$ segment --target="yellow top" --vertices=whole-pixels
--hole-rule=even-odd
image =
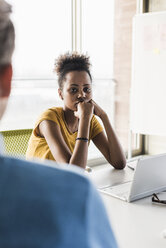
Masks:
[[[37,121],[35,125],[35,127],[30,138],[28,148],[26,153],[26,157],[27,159],[31,158],[36,157],[43,159],[48,159],[55,160],[45,139],[37,135],[36,130],[36,129],[40,123],[44,120],[50,120],[58,124],[60,128],[63,137],[72,154],[74,149],[77,135],[77,132],[73,133],[72,133],[68,130],[64,117],[63,107],[54,107],[47,110],[43,113],[41,115]],[[90,126],[89,141],[95,137],[95,136],[103,131],[102,127],[94,115],[93,115]]]

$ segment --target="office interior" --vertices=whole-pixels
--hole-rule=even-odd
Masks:
[[[0,130],[11,133],[3,133],[8,143],[15,134],[11,131],[17,130],[26,130],[25,135],[27,138],[33,127],[36,117],[44,110],[49,107],[62,104],[57,94],[57,89],[56,76],[53,72],[53,67],[55,59],[58,55],[67,51],[76,51],[90,54],[92,66],[93,84],[93,88],[95,99],[106,111],[126,153],[127,158],[143,155],[164,153],[166,148],[166,139],[165,135],[131,132],[130,128],[131,118],[130,114],[131,96],[132,72],[133,40],[132,42],[133,30],[133,20],[134,16],[144,13],[152,13],[166,11],[166,4],[164,0],[125,0],[97,1],[77,0],[49,1],[47,10],[44,4],[37,1],[33,2],[8,0],[13,6],[13,13],[12,17],[16,28],[16,49],[13,60],[14,67],[13,88],[8,110],[0,126]],[[88,159],[88,165],[93,166],[107,162],[102,158],[100,153],[91,144]],[[27,14],[28,10],[31,12],[31,21]],[[28,41],[29,36],[34,37],[34,40]],[[27,141],[23,150],[25,154]],[[25,133],[21,131],[20,138]],[[23,18],[20,24],[19,18]],[[41,22],[43,28],[39,27]],[[10,153],[10,146],[7,151]],[[20,109],[21,104],[24,108]],[[20,151],[13,151],[16,153]]]
[[[126,158],[130,160],[141,156],[161,154],[166,152],[166,136],[164,134],[133,132],[130,128],[131,117],[130,114],[132,74],[133,44],[133,18],[137,15],[155,13],[166,11],[166,0],[160,0],[66,0],[47,0],[46,2],[39,0],[8,0],[13,6],[13,10],[12,19],[16,28],[16,47],[13,59],[14,76],[13,77],[11,97],[9,101],[9,105],[4,117],[0,124],[0,132],[4,137],[7,154],[24,157],[29,139],[34,124],[38,115],[44,110],[50,107],[62,104],[57,93],[57,80],[56,76],[53,72],[54,60],[58,55],[68,51],[76,51],[90,54],[92,66],[93,88],[95,99],[107,112],[114,128],[126,153]],[[106,208],[120,247],[124,248],[137,247],[149,248],[150,247],[166,247],[166,243],[162,233],[166,228],[164,220],[164,207],[151,206],[151,199],[146,199],[137,203],[123,203],[109,196],[102,195]],[[91,144],[88,156],[88,164],[96,173],[89,175],[96,185],[106,183],[110,180],[109,175],[114,177],[113,182],[117,183],[121,178],[125,181],[131,178],[133,171],[127,168],[127,172],[118,171],[117,177],[100,153]],[[29,20],[29,13],[31,13],[31,17]],[[29,37],[34,37],[30,41]]]

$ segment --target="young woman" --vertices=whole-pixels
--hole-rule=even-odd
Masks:
[[[101,152],[109,163],[116,169],[123,169],[126,164],[126,160],[120,144],[107,115],[103,109],[92,99],[92,79],[90,71],[90,66],[89,57],[76,53],[68,53],[61,56],[56,60],[55,69],[58,75],[58,81],[59,87],[58,92],[60,97],[64,103],[64,107],[54,107],[47,110],[40,116],[36,124],[29,142],[26,158],[38,157],[44,159],[51,159],[61,163],[67,163],[74,164],[83,168],[85,168],[87,163],[88,147],[90,140],[92,140],[96,146]],[[104,126],[105,132],[95,116],[95,115],[100,118]]]

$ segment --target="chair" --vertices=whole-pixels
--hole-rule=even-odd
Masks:
[[[4,144],[4,150],[5,154],[10,156],[17,157],[25,157],[26,149],[27,151],[28,142],[32,132],[32,129],[21,129],[23,130],[19,130],[1,131],[0,134],[2,135]]]

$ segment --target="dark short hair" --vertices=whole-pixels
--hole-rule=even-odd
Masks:
[[[1,1],[0,6],[0,66],[6,65],[11,63],[11,59],[14,48],[15,37],[15,33],[13,24],[10,19],[11,7],[7,2],[3,1]]]
[[[55,63],[55,67],[54,71],[57,73],[58,77],[58,84],[60,88],[63,88],[63,82],[65,81],[65,77],[68,72],[75,71],[86,71],[88,74],[92,82],[92,79],[90,71],[90,67],[91,65],[89,60],[89,56],[82,54],[81,54],[74,52],[68,52],[63,55],[61,55],[56,59]]]

